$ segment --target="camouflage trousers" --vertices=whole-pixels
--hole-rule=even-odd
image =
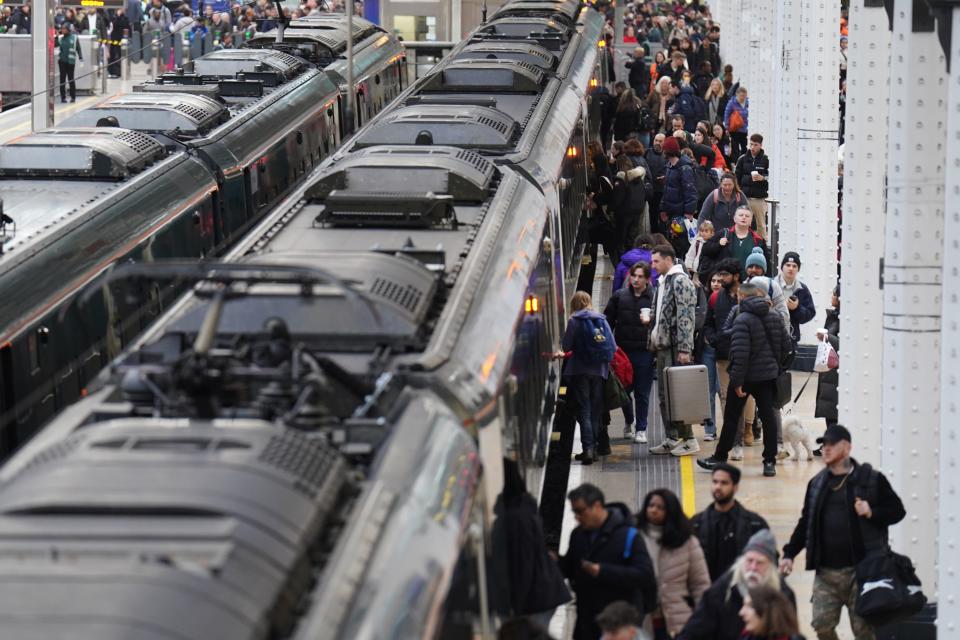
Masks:
[[[858,587],[855,575],[855,571],[853,567],[841,569],[821,569],[817,570],[813,586],[811,625],[817,634],[819,640],[838,640],[836,629],[840,622],[842,607],[847,606],[852,631],[856,640],[874,640],[875,636],[871,627],[861,618],[853,613],[856,602]]]

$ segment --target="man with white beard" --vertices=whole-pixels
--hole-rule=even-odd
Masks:
[[[752,536],[744,549],[743,553],[730,569],[714,582],[703,595],[692,616],[676,640],[738,640],[743,632],[744,624],[739,615],[743,600],[749,589],[765,585],[783,592],[796,608],[795,596],[777,570],[777,548],[775,539],[770,529],[763,529]]]

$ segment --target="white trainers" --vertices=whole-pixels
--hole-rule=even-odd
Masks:
[[[735,446],[731,451],[729,458],[732,461],[743,461],[743,451],[742,446]]]
[[[678,440],[667,438],[660,445],[648,449],[648,452],[653,455],[667,455],[682,442]]]
[[[704,439],[705,442],[708,442],[717,440],[717,435],[715,434],[705,434]]]
[[[673,456],[680,457],[695,454],[700,452],[700,447],[698,442],[694,437],[681,442],[674,448],[670,452]]]
[[[623,438],[632,438],[634,431],[633,424],[631,423],[625,425],[623,432]]]
[[[776,457],[777,460],[785,460],[791,456],[790,452],[782,445],[779,445]]]
[[[646,431],[637,431],[634,438],[634,442],[640,444],[644,444],[648,443]]]

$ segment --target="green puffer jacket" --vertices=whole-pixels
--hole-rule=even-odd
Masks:
[[[58,60],[66,64],[75,65],[78,57],[82,60],[82,56],[79,44],[79,39],[77,35],[72,33],[58,37],[59,53]]]

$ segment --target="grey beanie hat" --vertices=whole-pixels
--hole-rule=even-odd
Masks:
[[[744,549],[744,554],[748,551],[754,551],[765,555],[770,558],[771,562],[776,563],[778,559],[778,554],[775,537],[769,529],[764,529],[755,533],[749,540]]]

